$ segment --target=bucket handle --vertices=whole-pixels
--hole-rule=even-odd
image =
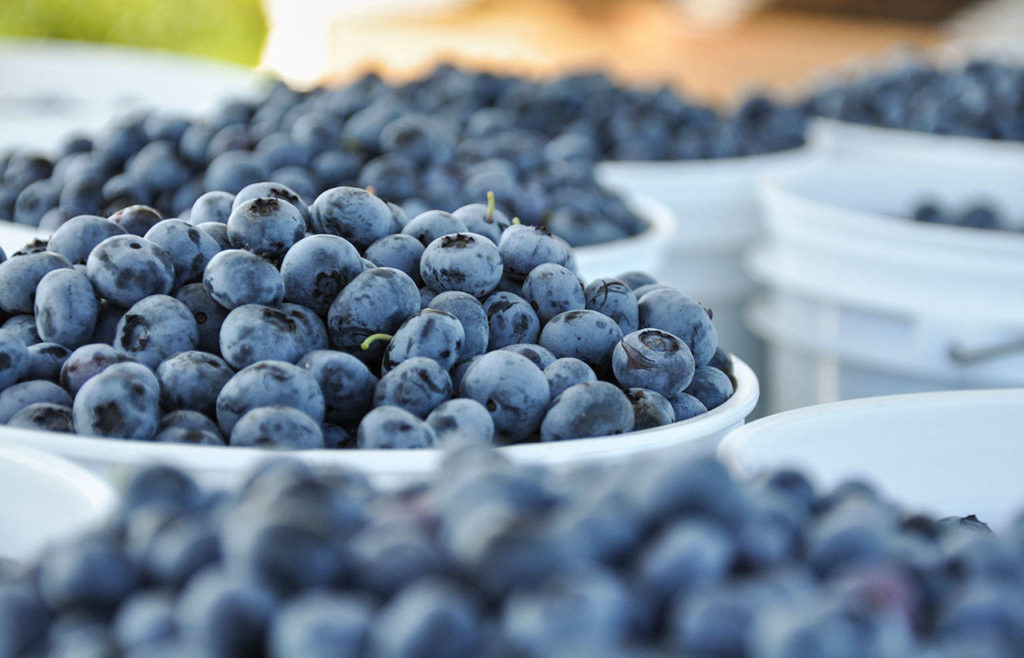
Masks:
[[[978,348],[968,348],[958,344],[951,345],[948,349],[949,358],[955,363],[962,365],[969,365],[1021,351],[1024,351],[1024,336],[1001,343]]]

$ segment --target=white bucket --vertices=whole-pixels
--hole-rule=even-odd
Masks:
[[[444,452],[438,450],[306,450],[277,452],[254,448],[207,446],[96,438],[0,426],[0,443],[30,446],[71,460],[103,476],[116,479],[152,463],[165,463],[183,468],[204,485],[215,487],[236,487],[259,464],[271,459],[291,458],[321,470],[354,469],[362,471],[383,486],[395,486],[424,478],[437,466]],[[698,417],[666,426],[609,437],[516,445],[500,448],[500,452],[519,462],[557,467],[622,461],[631,457],[665,451],[711,452],[730,431],[742,425],[758,401],[758,378],[744,362],[734,358],[735,394],[719,407]]]
[[[890,396],[816,406],[760,419],[730,434],[719,447],[719,456],[740,476],[751,476],[763,470],[794,467],[806,472],[818,485],[830,488],[850,478],[866,480],[910,512],[921,512],[940,517],[975,515],[998,530],[1005,528],[1024,507],[1024,486],[1019,469],[1024,460],[1024,389]]]
[[[1013,216],[1024,214],[1024,160],[1015,167],[965,168],[934,164],[851,159],[810,172],[767,180],[761,191],[769,240],[747,259],[750,270],[769,292],[749,309],[748,317],[756,332],[770,343],[767,369],[768,407],[776,411],[834,400],[883,394],[948,389],[1024,386],[1024,234],[919,223],[901,216],[926,197],[957,206],[986,198]]]
[[[977,138],[953,135],[944,135],[874,126],[818,117],[811,122],[808,132],[808,140],[812,147],[833,155],[855,155],[902,160],[927,164],[941,162],[969,167],[974,165],[991,166],[1005,163],[1012,166],[1024,161],[1024,143],[1020,142]]]
[[[0,45],[0,148],[27,147],[49,152],[72,132],[93,133],[108,123],[111,117],[135,110],[156,109],[182,116],[197,116],[212,111],[222,102],[236,98],[253,98],[264,83],[263,78],[251,69],[199,57],[134,47],[58,40],[4,38]]]
[[[0,219],[0,246],[8,257],[13,253],[19,250],[34,239],[38,237],[43,238],[48,237],[48,232],[42,231],[35,227]]]
[[[0,442],[0,557],[20,561],[31,559],[50,542],[67,537],[102,521],[115,507],[115,495],[110,486],[89,472],[65,460],[28,447],[7,445]]]
[[[580,275],[587,282],[600,277],[613,277],[626,271],[638,269],[654,272],[659,264],[674,229],[674,219],[672,213],[662,202],[640,194],[625,193],[623,197],[628,206],[634,213],[648,224],[648,228],[637,235],[610,242],[574,248],[576,260]]]
[[[721,345],[750,363],[757,373],[762,371],[763,345],[746,324],[741,310],[755,289],[755,284],[744,269],[742,258],[749,246],[757,242],[763,231],[756,195],[756,180],[769,173],[799,171],[814,164],[821,157],[811,149],[802,148],[789,151],[744,157],[685,161],[642,162],[638,161],[604,162],[597,167],[596,176],[602,185],[624,194],[639,194],[661,202],[673,215],[674,230],[662,248],[660,264],[654,271],[659,280],[678,288],[713,311]]]

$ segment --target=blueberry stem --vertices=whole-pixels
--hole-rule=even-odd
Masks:
[[[511,221],[512,225],[519,225],[521,224],[521,220],[517,217],[513,217]]]
[[[393,335],[382,333],[378,333],[368,336],[361,344],[361,348],[364,350],[368,350],[373,343],[379,340],[383,340],[389,342],[393,339]]]
[[[493,215],[495,208],[495,196],[493,191],[487,191],[487,211],[485,219],[486,223],[493,223]]]

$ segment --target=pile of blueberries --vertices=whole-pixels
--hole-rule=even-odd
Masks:
[[[926,201],[917,205],[912,216],[917,221],[963,227],[1002,230],[1024,230],[1024,224],[1013,224],[1008,217],[999,212],[992,204],[980,203],[970,205],[958,211],[934,201]]]
[[[830,118],[891,128],[990,139],[1024,141],[1024,66],[979,59],[956,69],[939,68],[923,61],[911,60],[891,70],[852,79],[823,87],[806,104],[806,109],[814,114]]]
[[[434,209],[412,217],[361,188],[339,187],[324,191],[310,207],[286,186],[264,182],[246,186],[237,195],[210,191],[194,202],[190,223],[135,204],[108,217],[79,215],[0,264],[0,424],[88,435],[198,444],[287,448],[421,448],[470,442],[516,443],[614,435],[688,419],[719,406],[734,393],[730,358],[720,349],[710,312],[675,289],[639,272],[581,282],[568,243],[539,227],[515,223],[490,203],[469,204],[450,213]]]
[[[346,86],[301,92],[276,83],[258,101],[229,103],[213,115],[195,121],[156,114],[121,117],[99,135],[69,139],[51,158],[21,150],[0,155],[0,217],[52,230],[77,214],[109,215],[130,205],[150,205],[167,217],[184,218],[199,195],[213,190],[235,193],[251,183],[269,180],[289,186],[308,204],[327,189],[339,186],[371,187],[379,197],[400,204],[411,217],[429,209],[452,211],[494,192],[498,208],[526,224],[542,225],[574,246],[608,242],[640,233],[647,225],[617,197],[596,184],[592,168],[599,159],[675,159],[735,156],[789,148],[803,143],[804,114],[761,97],[750,99],[731,117],[685,101],[668,89],[646,90],[619,87],[600,73],[540,81],[441,66],[424,78],[398,85],[369,74]]]
[[[974,517],[940,519],[908,514],[856,481],[821,494],[797,471],[781,471],[739,484],[711,457],[682,462],[676,458],[565,473],[514,465],[492,450],[470,446],[450,453],[430,482],[388,492],[377,490],[358,472],[318,475],[287,459],[266,465],[236,494],[206,493],[184,474],[164,466],[138,473],[126,489],[120,509],[107,526],[50,548],[33,565],[7,565],[0,573],[0,656],[269,656],[274,658],[411,657],[451,658],[580,656],[654,658],[669,655],[747,658],[1012,657],[1024,654],[1024,522],[997,536]]]

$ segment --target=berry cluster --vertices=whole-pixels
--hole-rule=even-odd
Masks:
[[[918,205],[914,210],[912,217],[916,220],[921,222],[942,224],[961,227],[1004,230],[1024,230],[1024,225],[1014,223],[990,204],[980,203],[970,205],[958,211],[936,202],[926,201]]]
[[[189,221],[166,219],[147,206],[130,206],[107,218],[82,214],[0,264],[0,424],[97,436],[232,446],[418,448],[469,441],[506,443],[604,436],[685,420],[719,406],[733,394],[729,358],[720,350],[710,313],[677,290],[636,273],[584,283],[577,277],[569,244],[540,227],[517,224],[490,204],[470,204],[450,213],[434,209],[412,217],[359,187],[327,189],[309,207],[288,187],[262,181],[236,193],[207,192],[194,203]]]
[[[602,74],[577,75],[544,82],[441,67],[422,79],[394,86],[371,74],[346,86],[299,92],[277,83],[259,101],[230,103],[214,115],[194,121],[157,114],[121,117],[99,135],[69,139],[52,160],[30,152],[0,154],[0,217],[52,231],[72,216],[87,214],[109,215],[132,204],[151,205],[165,216],[184,218],[201,193],[220,190],[234,194],[250,183],[268,180],[289,186],[308,204],[324,190],[341,185],[373,188],[380,197],[402,205],[410,217],[433,208],[450,211],[483,198],[486,191],[494,191],[499,209],[529,225],[543,225],[575,246],[607,242],[637,234],[647,227],[619,198],[596,185],[592,169],[598,159],[677,159],[734,156],[795,147],[803,140],[803,114],[760,97],[747,101],[734,116],[722,117],[709,108],[689,104],[667,89],[648,91],[618,87]]]
[[[120,510],[108,526],[47,550],[34,565],[0,570],[0,656],[271,656],[275,658],[361,657],[720,656],[762,658],[789,656],[1016,656],[1024,652],[1024,523],[999,538],[973,517],[936,520],[904,513],[863,484],[850,483],[821,495],[796,471],[783,471],[741,485],[713,458],[682,462],[672,459],[563,474],[511,464],[490,449],[464,448],[449,455],[431,482],[396,492],[377,491],[361,474],[341,472],[317,477],[299,464],[281,460],[261,469],[238,494],[205,494],[184,474],[163,466],[141,472],[127,487]]]
[[[806,104],[811,113],[831,118],[892,128],[1000,140],[1024,140],[1024,67],[979,59],[956,69],[938,68],[924,62],[912,61],[894,69],[822,87]]]

